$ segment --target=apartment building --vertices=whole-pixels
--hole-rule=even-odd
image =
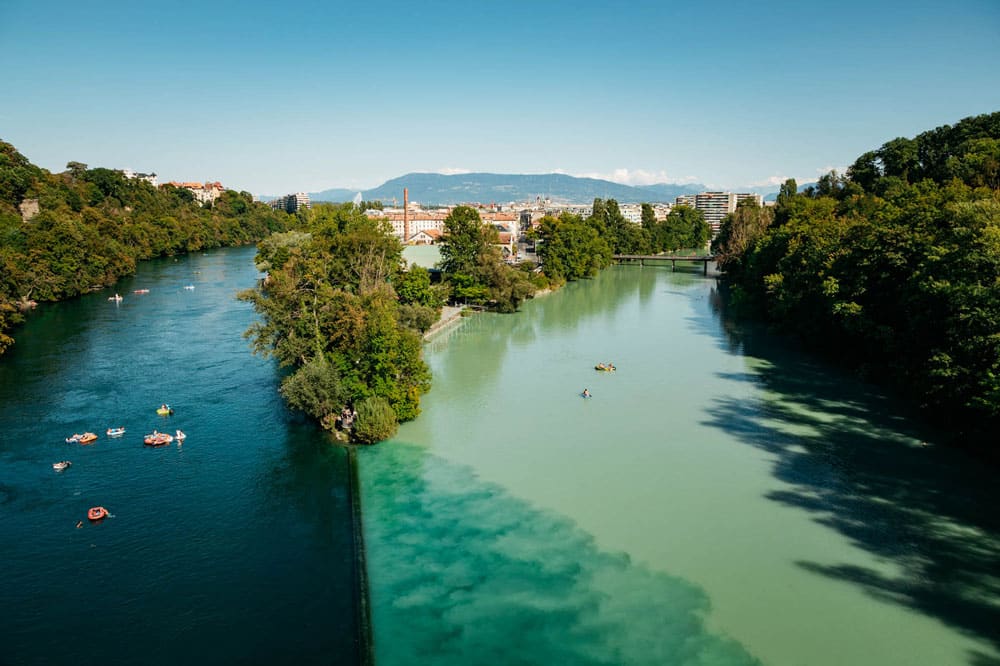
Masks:
[[[734,212],[739,202],[746,200],[754,200],[758,206],[762,205],[761,195],[753,193],[734,193],[717,191],[719,192],[705,192],[697,194],[677,196],[675,200],[675,205],[686,205],[701,211],[709,225],[713,237],[718,234],[722,219],[728,214]]]
[[[281,210],[293,215],[301,209],[307,209],[311,207],[310,199],[307,193],[301,192],[291,194],[287,194],[268,203],[272,209]]]

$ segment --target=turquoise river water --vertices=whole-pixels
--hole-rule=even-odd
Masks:
[[[107,300],[111,290],[40,308],[16,334],[18,342],[0,362],[0,541],[5,571],[0,588],[0,665],[15,666],[30,664],[325,664],[358,662],[353,536],[346,455],[314,427],[289,414],[278,398],[276,365],[252,356],[241,335],[255,316],[248,305],[234,299],[237,291],[254,285],[253,248],[241,248],[146,263],[115,288],[125,297],[119,306]],[[186,442],[155,449],[143,445],[143,434],[155,430],[187,433]],[[100,436],[89,446],[64,443],[66,436],[89,430]],[[86,510],[103,504],[113,516],[90,525]],[[122,439],[105,437],[107,427],[126,426]],[[161,402],[176,409],[172,417],[156,416]],[[71,460],[65,472],[54,472],[52,462]]]
[[[713,278],[667,268],[620,267],[530,302],[516,315],[477,315],[440,334],[426,348],[435,381],[419,419],[402,427],[395,441],[359,452],[376,658],[382,664],[553,664],[994,665],[1000,663],[1000,524],[995,473],[942,448],[891,399],[788,348],[780,339],[731,325],[723,314]],[[598,361],[613,361],[615,374],[594,372]],[[595,397],[580,399],[585,386]]]
[[[1000,662],[1000,520],[993,471],[941,447],[890,399],[788,348],[779,339],[728,323],[710,276],[660,268],[621,267],[527,303],[516,315],[476,315],[439,334],[425,348],[435,381],[419,420],[403,425],[395,441],[360,450],[358,454],[376,661],[382,664],[905,664],[995,666]],[[363,660],[348,456],[316,428],[285,410],[276,394],[279,372],[273,363],[251,355],[241,335],[255,315],[233,295],[257,280],[250,247],[147,263],[115,288],[126,297],[117,307],[107,291],[40,308],[16,334],[19,343],[0,362],[0,547],[6,571],[0,590],[0,664],[340,664]],[[153,449],[142,445],[143,433],[179,429],[189,434],[185,444]],[[91,446],[65,444],[66,436],[88,429],[101,435]],[[95,504],[107,507],[113,516],[93,525],[84,516]],[[619,371],[597,374],[594,363],[611,360]],[[103,434],[116,424],[128,428],[121,440]],[[168,419],[154,413],[166,401],[176,410]],[[74,465],[60,474],[50,465],[65,458]]]

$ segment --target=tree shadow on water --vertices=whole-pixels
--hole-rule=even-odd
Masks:
[[[720,399],[708,408],[708,423],[774,456],[774,476],[792,487],[767,494],[773,501],[810,512],[815,521],[846,536],[852,544],[895,566],[897,574],[854,564],[829,564],[801,561],[797,564],[810,572],[855,585],[883,602],[905,606],[1000,648],[1000,516],[997,512],[1000,484],[995,483],[996,470],[978,463],[964,452],[933,445],[936,437],[890,398],[792,350],[776,348],[780,340],[744,332],[739,341],[746,355],[758,360],[756,373],[732,375],[730,379],[756,382],[762,390],[759,400]],[[969,663],[981,666],[998,664],[995,657],[977,652],[969,654]]]

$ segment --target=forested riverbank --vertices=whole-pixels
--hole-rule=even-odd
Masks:
[[[54,174],[31,163],[10,144],[0,141],[0,355],[14,342],[13,327],[23,320],[23,311],[40,302],[61,300],[114,284],[120,278],[133,273],[139,260],[225,246],[242,245],[258,241],[275,231],[284,231],[295,225],[295,218],[254,201],[249,193],[227,190],[208,208],[198,202],[189,190],[168,186],[157,188],[142,180],[126,178],[121,172],[70,161],[65,172]]]
[[[742,313],[764,318],[805,341],[811,347],[855,367],[866,378],[894,385],[914,402],[928,419],[947,428],[961,443],[995,448],[995,434],[1000,426],[1000,168],[1000,112],[965,119],[952,126],[942,126],[911,138],[897,138],[859,157],[843,176],[832,171],[801,193],[793,180],[785,183],[773,210],[744,206],[726,220],[714,245],[734,307]]]
[[[627,223],[614,200],[597,200],[588,219],[568,214],[543,219],[538,232],[533,234],[544,262],[540,271],[530,261],[508,266],[499,250],[497,230],[483,222],[474,207],[458,206],[445,218],[441,252],[441,281],[433,286],[427,269],[404,265],[401,243],[379,219],[365,216],[365,205],[319,205],[301,215],[301,229],[272,236],[259,245],[258,268],[268,275],[257,288],[242,293],[263,318],[247,330],[257,352],[273,356],[292,371],[282,381],[281,392],[288,404],[356,442],[371,443],[392,437],[399,422],[413,420],[419,413],[420,396],[429,390],[431,377],[421,355],[421,336],[435,324],[445,303],[471,305],[510,314],[538,291],[592,275],[610,263],[613,250],[681,246],[706,236],[708,229],[701,214],[684,207],[662,223],[654,221],[651,207],[646,227]]]

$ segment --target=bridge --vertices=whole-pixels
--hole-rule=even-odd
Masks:
[[[648,262],[671,262],[672,271],[676,271],[676,264],[678,261],[687,262],[703,263],[703,274],[707,276],[707,269],[710,262],[716,261],[716,255],[679,255],[669,254],[647,255],[615,254],[612,258],[619,263],[639,263],[639,265],[644,265]]]

